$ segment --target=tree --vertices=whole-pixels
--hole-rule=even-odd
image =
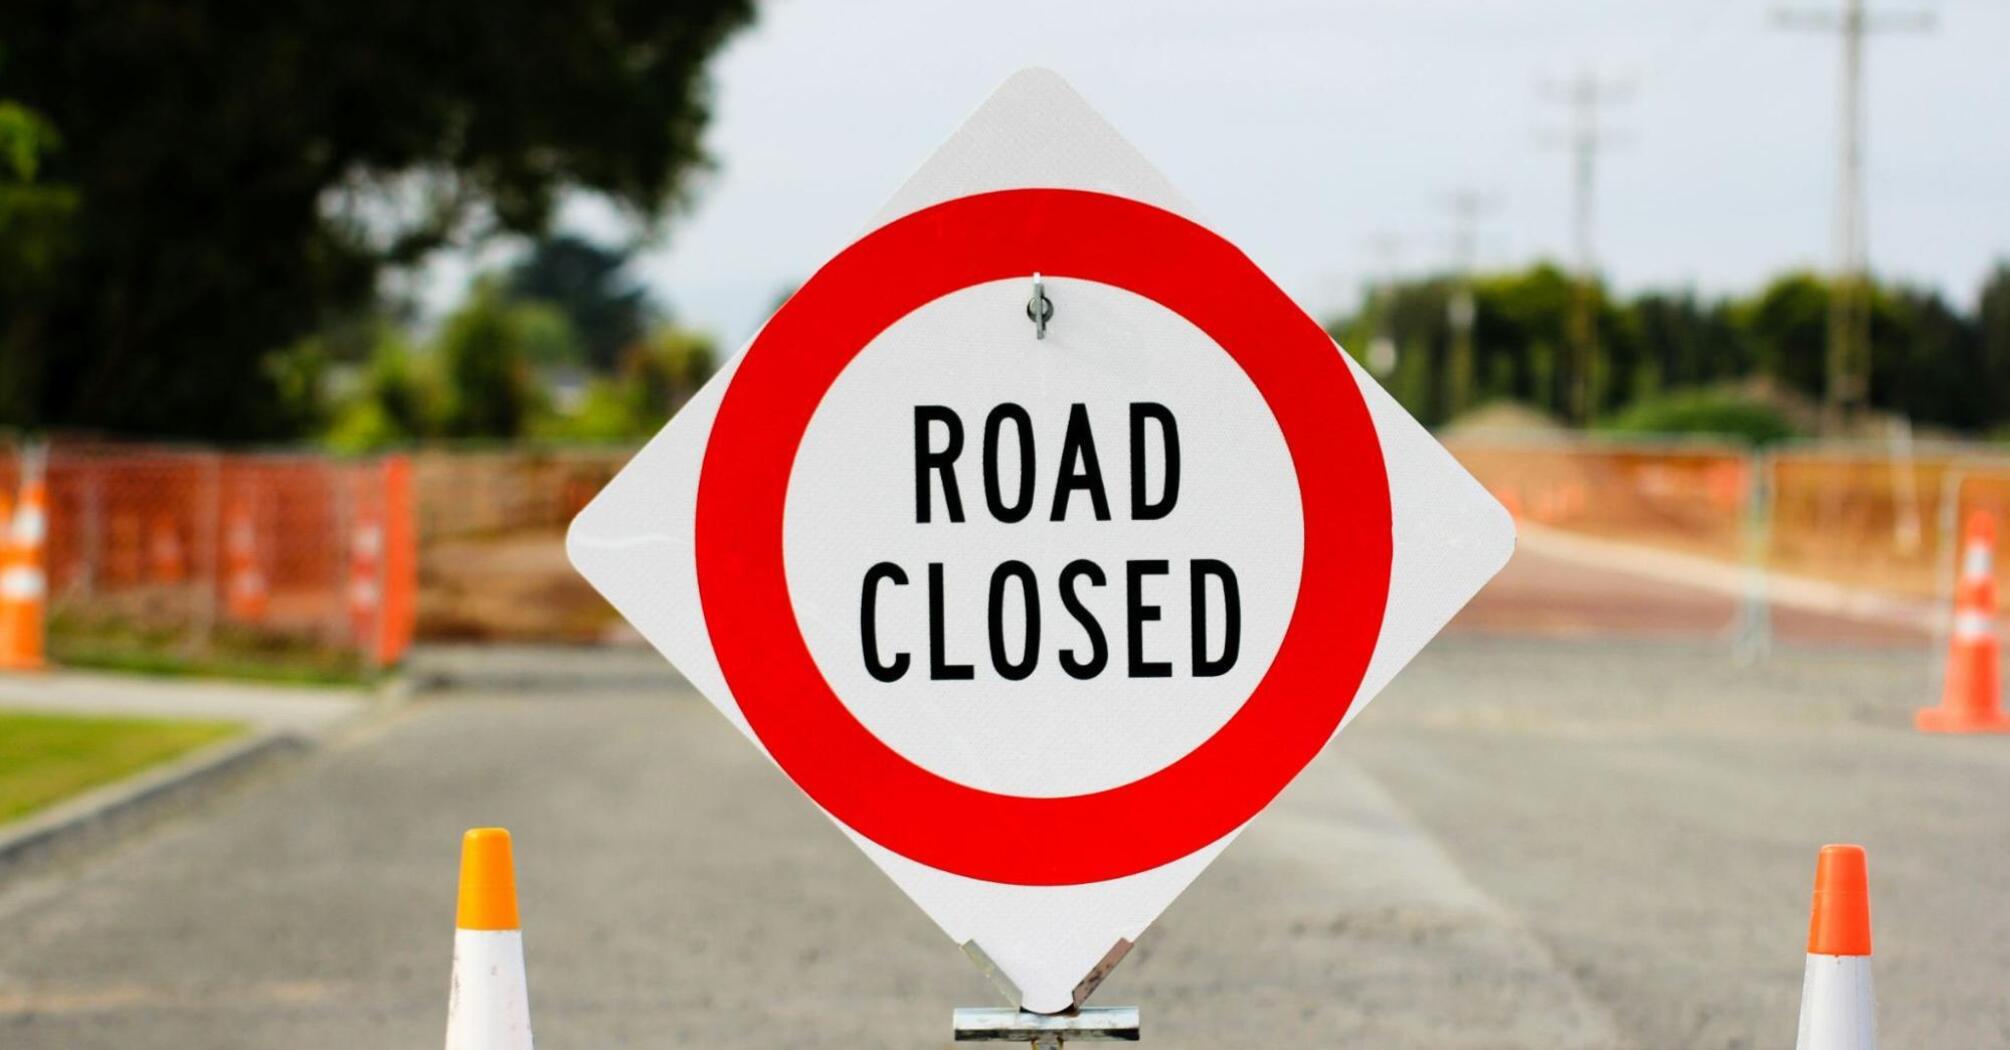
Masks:
[[[1734,323],[1752,342],[1756,370],[1786,386],[1817,398],[1825,391],[1828,330],[1828,287],[1821,277],[1803,271],[1777,278],[1755,297],[1734,306]]]
[[[536,308],[508,302],[491,281],[477,282],[466,301],[447,321],[439,337],[437,352],[442,379],[446,387],[442,430],[446,436],[464,438],[513,438],[525,434],[538,407],[538,392],[531,372],[538,317]]]
[[[30,287],[0,281],[0,421],[221,438],[283,437],[297,429],[259,363],[264,355],[370,300],[382,267],[412,263],[440,245],[506,231],[540,233],[567,190],[599,192],[650,224],[681,200],[702,157],[698,138],[709,113],[703,66],[723,41],[752,18],[752,0],[586,0],[565,4],[501,0],[479,5],[293,0],[247,5],[214,0],[146,0],[80,7],[69,0],[13,0],[0,6],[0,42],[8,47],[0,91],[62,133],[62,149],[44,155],[39,177],[75,190],[79,204],[64,224],[50,279]]]
[[[45,160],[60,147],[60,135],[43,115],[16,101],[0,97],[0,304],[44,293],[64,254],[66,228],[78,204],[74,189],[42,177]],[[0,307],[0,356],[11,344],[33,340],[38,337],[39,318]],[[35,383],[30,361],[13,367],[0,366],[0,405],[26,397]],[[5,54],[0,52],[0,72],[4,72]]]
[[[2010,390],[2010,262],[1998,264],[1984,283],[1979,296],[1975,315],[1976,319],[1980,374],[1974,380],[1984,391],[1992,394],[1994,401],[1990,422],[2000,425],[2010,423],[2010,397],[2003,393]]]
[[[530,254],[510,271],[508,286],[512,296],[546,302],[565,314],[579,342],[587,366],[598,372],[607,373],[618,367],[624,352],[643,336],[655,314],[646,291],[632,282],[624,271],[630,260],[629,253],[607,249],[570,234],[541,239]]]
[[[1871,402],[1874,406],[1895,411],[1913,420],[1971,430],[1983,428],[1999,410],[2005,388],[1988,386],[1978,328],[1935,292],[1915,287],[1891,290],[1873,289],[1872,316]]]

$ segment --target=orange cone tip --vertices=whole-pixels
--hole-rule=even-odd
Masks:
[[[1819,853],[1807,950],[1809,955],[1850,956],[1870,956],[1872,952],[1867,877],[1866,854],[1861,845],[1825,845]]]
[[[457,927],[466,930],[519,930],[520,926],[510,833],[504,828],[476,828],[465,832],[462,849],[457,919]]]
[[[1995,516],[1987,511],[1978,510],[1971,513],[1967,523],[1967,537],[1969,542],[1985,544],[1993,547],[1996,541],[1996,525]]]

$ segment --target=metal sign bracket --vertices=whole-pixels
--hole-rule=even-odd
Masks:
[[[1059,1013],[1043,1014],[1022,1009],[1022,993],[974,940],[963,943],[964,952],[1011,1005],[1007,1007],[957,1008],[952,1014],[954,1042],[1025,1042],[1036,1050],[1058,1050],[1068,1042],[1140,1041],[1139,1009],[1135,1007],[1086,1007],[1085,1001],[1130,951],[1133,943],[1121,938],[1071,991],[1072,1007]]]

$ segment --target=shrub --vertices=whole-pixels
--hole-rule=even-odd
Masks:
[[[1739,439],[1755,445],[1772,444],[1795,436],[1795,430],[1777,407],[1737,393],[1709,390],[1686,390],[1647,398],[1632,404],[1616,416],[1604,421],[1598,429],[1610,432],[1630,434],[1675,434],[1708,435]]]

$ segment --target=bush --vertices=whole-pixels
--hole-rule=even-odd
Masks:
[[[1776,407],[1735,393],[1707,390],[1689,390],[1643,399],[1602,424],[1599,429],[1609,432],[1631,434],[1683,434],[1716,436],[1740,439],[1755,445],[1767,445],[1795,437],[1795,430]]]

